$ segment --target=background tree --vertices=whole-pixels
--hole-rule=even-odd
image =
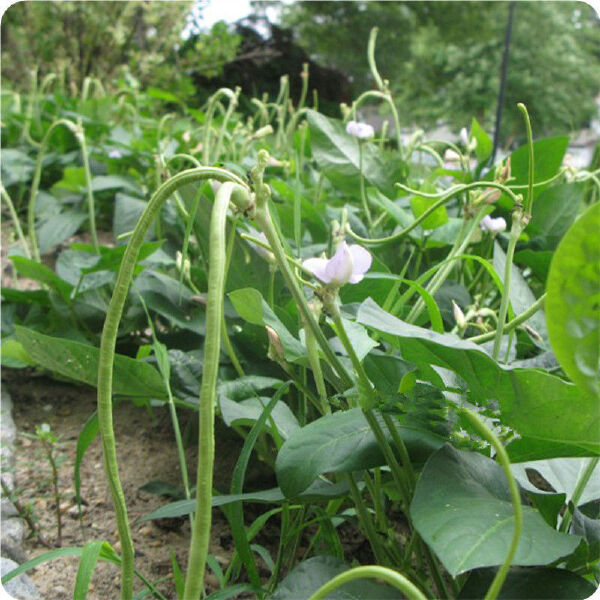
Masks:
[[[104,82],[116,73],[118,67],[126,63],[138,78],[149,77],[157,64],[162,63],[177,43],[192,2],[23,2],[10,6],[2,18],[2,75],[16,86],[28,84],[23,74],[36,65],[41,76],[49,72],[61,73],[64,69],[67,81],[79,87],[86,76],[97,76]]]
[[[430,125],[442,120],[457,128],[468,124],[474,115],[488,127],[492,127],[499,84],[499,73],[509,2],[360,2],[300,2],[282,7],[283,25],[293,28],[299,42],[316,60],[341,70],[349,76],[357,91],[373,85],[366,63],[366,47],[370,28],[378,25],[377,60],[381,74],[390,80],[405,122]],[[504,139],[522,130],[520,115],[515,106],[520,100],[528,105],[536,132],[548,134],[576,129],[586,125],[597,111],[594,98],[600,89],[600,33],[598,17],[588,5],[577,2],[517,2],[510,55],[503,127]]]

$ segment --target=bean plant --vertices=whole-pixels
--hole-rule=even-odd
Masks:
[[[4,141],[1,192],[15,237],[9,253],[15,277],[15,287],[3,288],[2,358],[5,368],[37,367],[97,388],[97,410],[82,428],[76,448],[74,487],[80,499],[80,466],[89,443],[99,434],[120,542],[120,554],[105,540],[49,551],[3,576],[4,582],[45,560],[68,555],[81,557],[73,598],[85,598],[98,559],[120,567],[121,598],[221,599],[239,597],[283,599],[360,598],[587,598],[599,584],[600,320],[599,171],[574,169],[565,158],[567,136],[535,140],[525,104],[519,104],[528,142],[491,165],[492,140],[475,118],[454,143],[431,139],[420,130],[406,134],[411,115],[405,115],[375,63],[376,28],[369,39],[367,62],[375,84],[333,118],[320,113],[307,68],[301,72],[302,91],[296,104],[290,95],[290,74],[282,77],[279,95],[242,101],[240,89],[218,89],[201,109],[188,106],[166,90],[86,80],[79,96],[68,96],[45,81],[33,96],[3,89]],[[114,402],[128,399],[143,407],[168,407],[182,475],[180,499],[161,506],[142,520],[185,516],[192,526],[186,567],[181,568],[172,554],[174,588],[170,591],[139,572],[113,428]],[[215,421],[218,417],[243,440],[228,490],[214,488]],[[229,523],[236,550],[225,573],[209,552],[212,512],[218,506]],[[196,482],[190,482],[179,421],[192,416],[198,421]],[[250,461],[261,461],[278,478],[275,488],[247,490],[244,479]],[[359,561],[344,549],[343,528],[356,528],[368,545],[367,559]],[[379,132],[361,120],[362,108],[376,102],[388,116]],[[256,541],[267,522],[277,523],[280,544],[274,553]],[[205,569],[215,572],[221,589],[207,591]],[[265,511],[251,523],[244,507],[256,503]],[[20,289],[20,277],[38,281],[39,289]]]

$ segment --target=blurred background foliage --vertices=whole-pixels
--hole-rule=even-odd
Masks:
[[[64,84],[77,91],[87,75],[97,77],[110,87],[130,83],[166,89],[191,106],[199,106],[216,87],[241,85],[246,95],[277,94],[280,75],[289,74],[292,96],[300,94],[302,62],[310,63],[310,86],[318,91],[322,112],[339,115],[338,102],[349,101],[363,90],[374,86],[366,61],[366,49],[370,28],[379,26],[376,57],[381,75],[389,80],[400,110],[402,123],[430,127],[443,122],[456,129],[468,125],[473,115],[489,130],[494,122],[509,2],[414,2],[342,1],[280,2],[276,0],[253,0],[251,16],[235,24],[215,23],[210,29],[202,25],[202,9],[206,2],[133,1],[129,2],[21,2],[10,7],[2,17],[2,75],[4,84],[22,90],[31,85],[27,74],[37,67],[39,77],[54,71]],[[508,73],[502,138],[505,144],[523,132],[516,102],[525,102],[531,113],[534,129],[539,136],[578,130],[586,126],[597,113],[595,98],[600,90],[600,23],[592,8],[581,2],[521,2],[516,2]],[[278,8],[278,24],[269,23],[266,15]]]

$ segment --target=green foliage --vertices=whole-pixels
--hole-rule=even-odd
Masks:
[[[600,395],[599,355],[600,351],[600,246],[598,242],[598,232],[600,228],[600,205],[594,204],[576,221],[563,238],[552,260],[548,278],[547,323],[552,346],[563,369],[576,384],[596,398]]]
[[[172,53],[173,46],[177,41],[186,15],[192,6],[192,2],[159,3],[133,2],[57,2],[44,1],[33,3],[18,3],[11,6],[3,16],[2,25],[3,51],[3,77],[15,82],[23,81],[23,75],[37,64],[41,74],[54,73],[74,84],[78,90],[86,76],[102,77],[103,82],[115,75],[120,65],[128,65],[137,77],[145,78]]]
[[[513,509],[501,467],[492,460],[479,454],[457,450],[447,445],[435,453],[426,464],[415,490],[411,506],[411,515],[415,526],[425,541],[432,546],[452,576],[477,568],[502,564],[507,553],[514,525]],[[524,529],[513,565],[543,565],[548,564],[573,551],[581,540],[577,537],[558,533],[551,528],[534,509],[524,507]]]

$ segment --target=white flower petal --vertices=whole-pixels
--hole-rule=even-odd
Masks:
[[[362,274],[366,273],[371,267],[373,259],[371,253],[364,248],[358,245],[350,245],[348,248],[353,260],[353,275]]]
[[[481,219],[480,224],[482,231],[488,231],[492,233],[498,233],[506,230],[507,225],[505,219],[501,217],[493,218],[487,215]]]
[[[368,139],[374,137],[375,132],[372,126],[368,124],[354,121],[349,121],[346,126],[346,132],[351,135],[360,139]]]
[[[349,283],[354,284],[358,283],[364,279],[364,274],[356,274],[356,273],[351,275],[348,281]]]
[[[310,258],[303,261],[303,267],[307,270],[311,272],[316,278],[325,283],[330,283],[330,278],[326,272],[326,268],[329,261],[324,258]]]
[[[353,259],[347,244],[344,240],[339,246],[333,257],[327,262],[326,273],[329,278],[329,283],[339,286],[343,285],[348,282],[353,272]]]
[[[492,226],[491,231],[496,232],[502,232],[506,230],[507,225],[505,219],[501,217],[497,217],[499,218],[492,219]]]

